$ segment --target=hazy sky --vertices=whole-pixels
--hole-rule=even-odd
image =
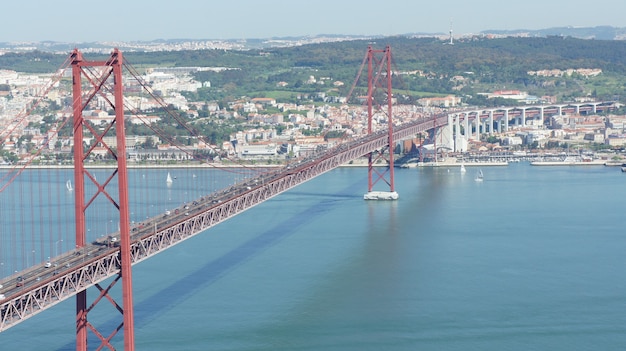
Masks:
[[[166,39],[215,39],[260,38],[328,34],[365,35],[392,35],[421,32],[432,33],[447,33],[451,25],[455,34],[474,33],[489,29],[538,29],[563,26],[589,26],[608,25],[626,28],[626,0],[597,0],[593,1],[571,0],[527,0],[517,1],[495,0],[357,0],[169,0],[109,0],[105,1],[69,0],[18,0],[4,1],[0,8],[0,42],[35,41],[51,40],[74,43],[96,41],[124,41]]]

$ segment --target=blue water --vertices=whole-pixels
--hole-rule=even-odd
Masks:
[[[136,346],[138,350],[583,350],[626,350],[626,271],[625,267],[626,237],[625,222],[626,176],[613,167],[534,167],[522,162],[504,167],[483,167],[485,182],[474,182],[475,167],[463,175],[455,168],[396,169],[396,188],[401,198],[395,202],[372,202],[361,199],[368,181],[365,168],[339,168],[272,199],[204,233],[133,267]],[[0,334],[0,350],[74,350],[74,301],[70,300]],[[100,303],[89,319],[107,332],[119,324],[119,316],[110,305]],[[122,350],[122,335],[117,336],[113,345]]]

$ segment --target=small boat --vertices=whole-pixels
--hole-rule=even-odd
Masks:
[[[467,172],[466,171],[466,169],[464,165],[465,164],[461,164],[460,172],[463,173]]]
[[[621,166],[621,170],[622,172],[626,172],[626,163],[623,163]]]
[[[166,182],[168,185],[173,183],[172,177],[171,176],[169,172],[168,172],[166,180]]]
[[[73,188],[72,185],[71,180],[67,180],[66,185],[67,190],[71,192],[72,190],[73,192]]]
[[[479,170],[475,178],[475,181],[480,182],[484,181],[483,180],[483,175],[482,170]]]

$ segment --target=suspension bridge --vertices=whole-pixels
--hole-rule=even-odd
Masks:
[[[132,266],[207,230],[265,201],[331,170],[361,157],[367,157],[368,184],[364,198],[397,198],[393,178],[394,162],[392,149],[396,141],[412,138],[421,133],[437,134],[437,130],[454,125],[452,115],[424,114],[394,106],[392,90],[391,49],[375,50],[369,47],[349,96],[363,89],[365,105],[360,107],[367,132],[339,144],[318,150],[284,165],[272,167],[241,164],[237,159],[208,162],[205,154],[193,153],[182,140],[195,140],[203,145],[211,145],[178,113],[167,110],[166,105],[117,50],[103,61],[87,61],[79,51],[75,50],[42,93],[43,98],[54,87],[66,82],[69,87],[71,113],[58,117],[55,131],[71,130],[73,162],[71,166],[41,165],[54,139],[49,135],[47,140],[2,172],[0,194],[0,333],[70,298],[76,298],[76,350],[88,350],[88,340],[98,340],[97,349],[113,349],[114,340],[123,337],[124,350],[134,350]],[[155,138],[173,145],[191,161],[184,164],[149,162],[145,164],[130,161],[127,153],[125,127],[128,114],[143,122]],[[125,95],[123,71],[150,96],[161,104],[168,119],[187,135],[181,138],[155,126],[145,114],[134,106]],[[103,332],[87,318],[99,303],[109,303],[121,314],[119,326]],[[4,143],[30,123],[27,118],[45,99],[27,106],[26,112],[0,133],[0,142]],[[87,109],[109,109],[115,117],[103,124],[95,124],[85,117]],[[367,87],[359,84],[361,74],[367,68]],[[111,291],[121,287],[121,301],[116,301]],[[477,121],[484,120],[479,111],[473,118]],[[66,70],[71,70],[71,80],[66,79]],[[88,303],[87,291],[94,295]],[[469,124],[465,122],[465,130],[471,132]],[[467,112],[465,121],[471,118]]]
[[[0,134],[2,143],[7,142],[30,123],[28,117],[46,102],[45,97],[52,89],[66,82],[71,92],[71,112],[57,117],[57,125],[44,142],[2,172],[0,213],[2,217],[0,263],[0,333],[70,298],[76,298],[76,350],[87,350],[90,332],[99,341],[98,349],[114,349],[112,340],[122,333],[124,350],[134,350],[132,265],[151,257],[293,187],[365,155],[368,160],[368,182],[366,195],[392,194],[397,198],[393,181],[393,152],[388,152],[395,142],[449,124],[449,116],[431,116],[416,114],[402,120],[394,117],[392,97],[391,49],[375,50],[369,47],[350,95],[356,90],[362,70],[367,66],[366,108],[367,132],[346,142],[322,149],[280,167],[263,167],[238,164],[237,160],[216,164],[188,151],[178,138],[153,125],[144,114],[133,106],[124,94],[123,71],[139,84],[151,97],[165,105],[118,50],[102,61],[87,61],[78,50],[73,51],[41,94],[41,99],[31,104]],[[125,127],[127,113],[142,121],[156,137],[177,147],[195,161],[192,166],[178,165],[173,176],[168,166],[131,164],[127,153]],[[73,163],[71,167],[43,165],[59,131],[71,129]],[[120,325],[110,331],[100,331],[87,317],[97,304],[110,302],[121,315]],[[183,117],[164,108],[168,117],[191,138],[208,144]],[[89,121],[85,111],[95,108],[113,110],[114,117],[109,122],[97,125]],[[110,292],[121,285],[121,301],[115,301]],[[96,293],[88,303],[87,289]],[[378,126],[372,125],[382,117],[386,121]],[[383,184],[383,191],[375,189],[376,184]],[[71,70],[71,80],[64,79]]]

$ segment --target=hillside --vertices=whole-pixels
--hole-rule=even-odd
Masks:
[[[125,57],[134,67],[167,66],[182,67],[193,66],[238,68],[220,73],[200,72],[195,75],[198,80],[211,82],[212,88],[200,92],[198,98],[216,101],[231,96],[270,94],[278,90],[291,93],[313,92],[319,89],[303,84],[310,76],[327,77],[331,80],[345,82],[338,90],[327,89],[334,94],[345,95],[355,78],[369,44],[378,49],[391,45],[395,71],[421,71],[421,75],[401,76],[393,85],[414,97],[443,94],[474,95],[478,92],[505,88],[524,90],[536,95],[559,95],[561,99],[589,94],[607,100],[626,96],[626,87],[622,82],[626,80],[626,41],[604,40],[588,40],[557,36],[530,38],[517,37],[494,39],[479,36],[455,41],[454,46],[435,38],[390,37],[378,39],[374,42],[366,40],[356,40],[281,48],[234,51],[209,50],[157,52],[126,52]],[[66,56],[36,51],[22,54],[11,53],[0,56],[0,69],[9,69],[24,72],[52,72],[60,67]],[[580,68],[601,69],[603,74],[593,78],[581,76],[547,77],[529,76],[528,71],[558,69],[563,70]],[[284,88],[277,88],[278,81],[288,83]],[[462,83],[451,79],[462,76]],[[97,59],[100,57],[87,55],[87,59]]]

